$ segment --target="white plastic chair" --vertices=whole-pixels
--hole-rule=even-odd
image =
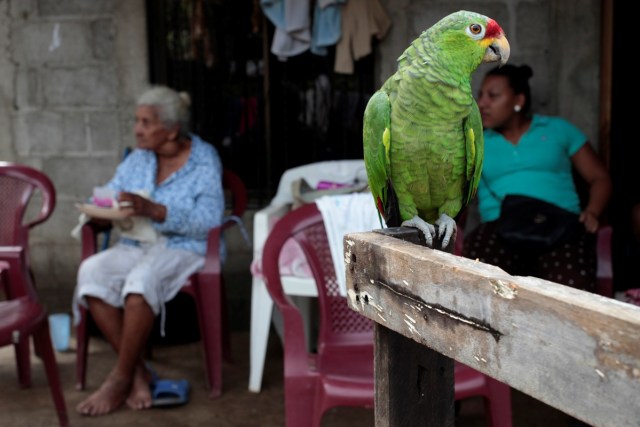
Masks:
[[[363,159],[357,160],[344,160],[326,161],[309,164],[287,170],[281,177],[276,194],[270,205],[257,212],[254,217],[254,239],[253,243],[254,253],[254,268],[261,258],[263,246],[275,222],[290,210],[294,201],[291,191],[292,183],[303,177],[311,187],[315,188],[321,180],[343,183],[366,182],[366,173]],[[249,391],[260,393],[269,333],[273,311],[273,302],[267,291],[266,286],[260,274],[254,274],[252,285],[250,348],[250,360]],[[285,276],[282,280],[283,287],[288,295],[299,297],[308,297],[296,300],[303,313],[309,313],[310,303],[309,297],[317,297],[317,290],[314,280],[309,277]],[[278,330],[277,319],[274,319],[274,324]],[[307,332],[306,337],[313,336]],[[306,322],[306,328],[311,326]]]

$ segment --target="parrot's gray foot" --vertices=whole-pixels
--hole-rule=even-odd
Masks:
[[[413,218],[409,220],[403,221],[401,225],[403,226],[416,228],[423,232],[427,246],[433,249],[433,242],[436,235],[436,231],[434,225],[428,223],[418,216],[414,216]]]
[[[438,238],[441,239],[441,248],[447,248],[452,238],[455,239],[457,230],[457,226],[456,222],[452,218],[445,214],[441,214],[438,220],[436,220],[434,224],[438,226]]]

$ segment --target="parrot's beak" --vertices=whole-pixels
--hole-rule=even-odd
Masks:
[[[500,66],[504,65],[507,62],[510,55],[510,47],[509,43],[507,39],[504,35],[501,35],[492,42],[486,49],[485,54],[483,58],[483,62],[500,62]]]

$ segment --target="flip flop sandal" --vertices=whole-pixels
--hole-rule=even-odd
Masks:
[[[174,406],[186,404],[189,400],[190,384],[186,379],[178,380],[159,379],[154,381],[150,384],[152,397],[152,406],[156,407],[167,406]]]

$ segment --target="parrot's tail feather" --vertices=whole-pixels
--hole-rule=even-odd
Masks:
[[[385,220],[388,227],[397,227],[401,226],[402,219],[401,221],[398,199],[395,190],[391,181],[391,179],[387,179],[387,202],[385,208]]]

